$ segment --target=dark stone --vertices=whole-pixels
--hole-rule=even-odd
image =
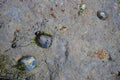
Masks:
[[[106,12],[104,11],[97,11],[97,17],[102,20],[106,20],[108,16]]]
[[[11,46],[12,48],[16,48],[16,42],[13,42]]]
[[[120,71],[118,71],[118,76],[120,76]]]
[[[1,23],[0,25],[0,29],[2,27]]]
[[[43,48],[47,48],[51,46],[52,42],[52,35],[42,32],[38,31],[35,33],[36,37],[35,40],[38,46],[39,46]]]

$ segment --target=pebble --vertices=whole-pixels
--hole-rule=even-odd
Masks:
[[[19,69],[24,70],[30,70],[34,69],[36,65],[36,61],[34,57],[32,56],[29,56],[21,58],[18,62],[19,66],[18,64],[19,68]]]
[[[118,76],[120,76],[120,71],[118,71]]]
[[[108,16],[106,12],[104,11],[97,11],[97,17],[101,20],[106,20]]]
[[[38,46],[42,47],[43,48],[47,48],[51,46],[52,42],[52,36],[49,34],[42,32],[39,31],[35,33],[36,37],[36,40],[35,40]]]
[[[16,48],[16,42],[13,42],[11,46],[12,48]]]

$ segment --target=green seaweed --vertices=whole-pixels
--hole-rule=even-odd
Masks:
[[[25,70],[24,65],[25,64],[20,63],[22,64],[18,63],[16,66],[17,69],[24,71]]]
[[[7,65],[8,59],[7,61],[8,57],[8,56],[3,54],[1,55],[0,56],[0,74],[2,74],[6,73],[6,72],[8,68],[8,63]]]

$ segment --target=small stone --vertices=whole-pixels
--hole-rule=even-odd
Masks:
[[[108,60],[111,61],[113,60],[111,56],[110,54]]]
[[[35,33],[36,37],[35,40],[38,46],[39,46],[43,48],[47,48],[51,46],[52,42],[52,35],[42,32],[38,31]]]
[[[2,28],[2,25],[0,23],[0,28]]]
[[[18,62],[18,68],[21,70],[31,70],[35,68],[36,66],[36,61],[34,57],[32,56],[29,56],[21,58]]]
[[[120,71],[118,71],[118,76],[120,76]]]
[[[12,48],[16,48],[16,42],[13,42],[11,46]]]
[[[116,71],[118,72],[111,72],[112,75],[120,76],[120,71]]]
[[[102,20],[106,20],[108,16],[106,12],[104,11],[97,11],[97,17]]]

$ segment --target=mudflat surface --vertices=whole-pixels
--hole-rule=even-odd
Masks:
[[[120,80],[118,73],[120,74],[120,0],[0,0],[0,77],[9,77],[15,80]],[[28,71],[22,71],[16,68],[15,66],[20,58],[24,57],[30,55],[36,57],[37,64],[36,68],[32,70]],[[34,43],[35,35],[35,31],[42,31],[46,33],[51,34],[53,38],[52,45],[46,49],[38,46]],[[109,17],[105,20],[100,20],[96,14],[99,9],[106,12]],[[79,5],[83,3],[86,4],[86,8],[82,15],[78,15],[79,9]],[[17,47],[13,48],[12,49],[11,45],[15,42]]]

